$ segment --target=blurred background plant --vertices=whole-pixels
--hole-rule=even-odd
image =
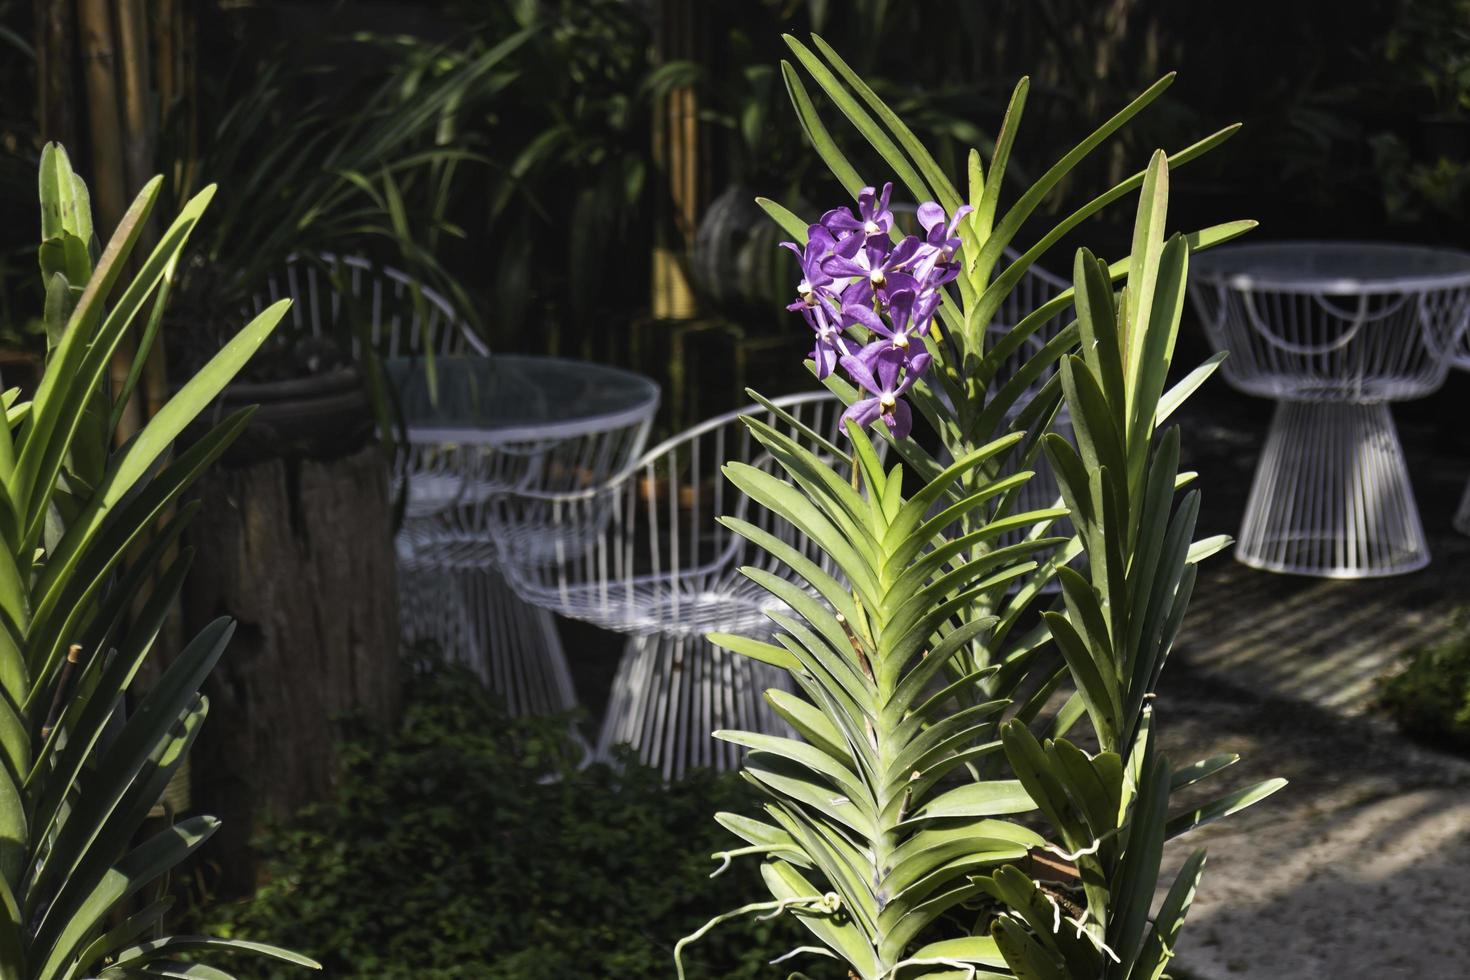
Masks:
[[[665,211],[655,200],[661,187],[649,158],[653,107],[674,88],[691,83],[700,71],[686,61],[654,62],[649,22],[638,6],[617,0],[551,3],[513,2],[449,4],[462,44],[457,58],[470,58],[515,31],[527,31],[531,40],[511,61],[504,89],[468,108],[494,159],[494,178],[468,201],[456,201],[455,214],[482,214],[485,234],[460,270],[486,285],[491,345],[517,349],[538,341],[552,351],[596,349],[609,320],[646,304],[647,257],[653,241],[653,217]]]
[[[36,267],[33,185],[40,150],[35,115],[35,51],[21,11],[31,5],[18,0],[0,1],[0,87],[8,96],[0,106],[0,348],[28,349],[41,346],[42,323],[33,311],[40,308],[40,292],[34,272]]]
[[[1395,103],[1400,125],[1374,133],[1369,141],[1388,219],[1403,227],[1425,226],[1441,236],[1457,234],[1470,214],[1470,74],[1470,3],[1465,0],[1404,0],[1394,5],[1394,17],[1377,50],[1381,61],[1374,72],[1385,102]]]
[[[213,326],[266,291],[294,255],[362,253],[410,272],[415,279],[444,293],[467,322],[479,323],[480,305],[438,257],[454,253],[466,233],[450,216],[458,184],[475,180],[488,162],[463,124],[468,108],[495,97],[517,77],[504,64],[531,35],[522,30],[482,50],[467,53],[438,43],[394,43],[369,35],[343,40],[347,46],[369,46],[380,55],[378,69],[355,79],[326,62],[295,63],[276,52],[259,59],[244,57],[222,81],[202,87],[199,116],[214,123],[199,139],[199,151],[191,156],[184,148],[192,133],[192,114],[176,113],[161,142],[160,155],[171,164],[176,194],[189,194],[194,187],[238,174],[245,193],[212,224],[181,275],[178,300],[188,327],[176,336],[207,350],[217,344]],[[296,365],[267,361],[256,367],[288,376]],[[350,351],[350,336],[338,335],[337,343]]]

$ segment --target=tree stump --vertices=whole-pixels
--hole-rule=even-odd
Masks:
[[[249,841],[265,820],[282,820],[331,793],[336,773],[335,748],[347,713],[386,723],[395,718],[399,691],[398,607],[391,525],[392,498],[383,450],[372,445],[334,460],[272,458],[235,468],[217,466],[197,484],[203,507],[188,533],[197,554],[182,594],[184,637],[188,638],[217,616],[228,615],[239,623],[234,638],[204,690],[210,700],[209,716],[193,752],[194,809],[220,816],[224,824],[210,846],[210,860],[221,865],[220,895],[243,894],[255,888],[256,868]]]

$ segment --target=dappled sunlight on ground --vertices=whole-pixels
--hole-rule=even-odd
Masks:
[[[1342,719],[1285,701],[1259,701],[1188,670],[1168,684],[1160,701],[1166,750],[1180,763],[1227,749],[1245,758],[1214,790],[1272,775],[1286,775],[1292,783],[1276,796],[1241,814],[1175,842],[1165,860],[1169,875],[1194,847],[1207,846],[1210,858],[1179,956],[1188,976],[1202,980],[1312,978],[1450,978],[1464,975],[1464,951],[1470,940],[1470,896],[1463,888],[1463,870],[1470,865],[1470,763],[1423,750],[1374,724]]]

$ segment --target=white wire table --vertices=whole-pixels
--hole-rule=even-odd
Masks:
[[[1388,403],[1426,396],[1442,385],[1470,312],[1470,254],[1454,250],[1379,243],[1303,241],[1220,247],[1191,258],[1190,293],[1212,345],[1229,353],[1221,369],[1236,389],[1278,401],[1254,478],[1236,550],[1237,560],[1263,570],[1335,578],[1363,578],[1407,573],[1426,566],[1430,555]]]
[[[444,356],[386,359],[385,370],[397,394],[409,445],[409,490],[404,530],[400,535],[400,566],[412,572],[403,610],[406,633],[432,640],[471,664],[514,713],[552,713],[576,707],[575,692],[551,611],[525,602],[505,583],[494,528],[500,496],[535,485],[598,487],[621,479],[643,447],[660,394],[657,384],[639,375],[603,365],[555,358],[497,354],[491,357]]]

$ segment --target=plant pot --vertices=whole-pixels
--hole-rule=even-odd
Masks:
[[[247,428],[223,456],[224,464],[237,467],[273,457],[332,459],[355,453],[372,439],[374,427],[369,398],[357,368],[349,366],[331,369],[319,375],[278,381],[234,383],[226,387],[199,425],[196,437],[227,415],[243,407],[258,406]]]
[[[707,308],[737,322],[757,317],[771,324],[784,322],[786,304],[793,298],[797,270],[791,254],[777,246],[786,236],[775,222],[754,202],[755,192],[741,185],[732,185],[711,202],[699,224],[689,260],[692,283]]]

